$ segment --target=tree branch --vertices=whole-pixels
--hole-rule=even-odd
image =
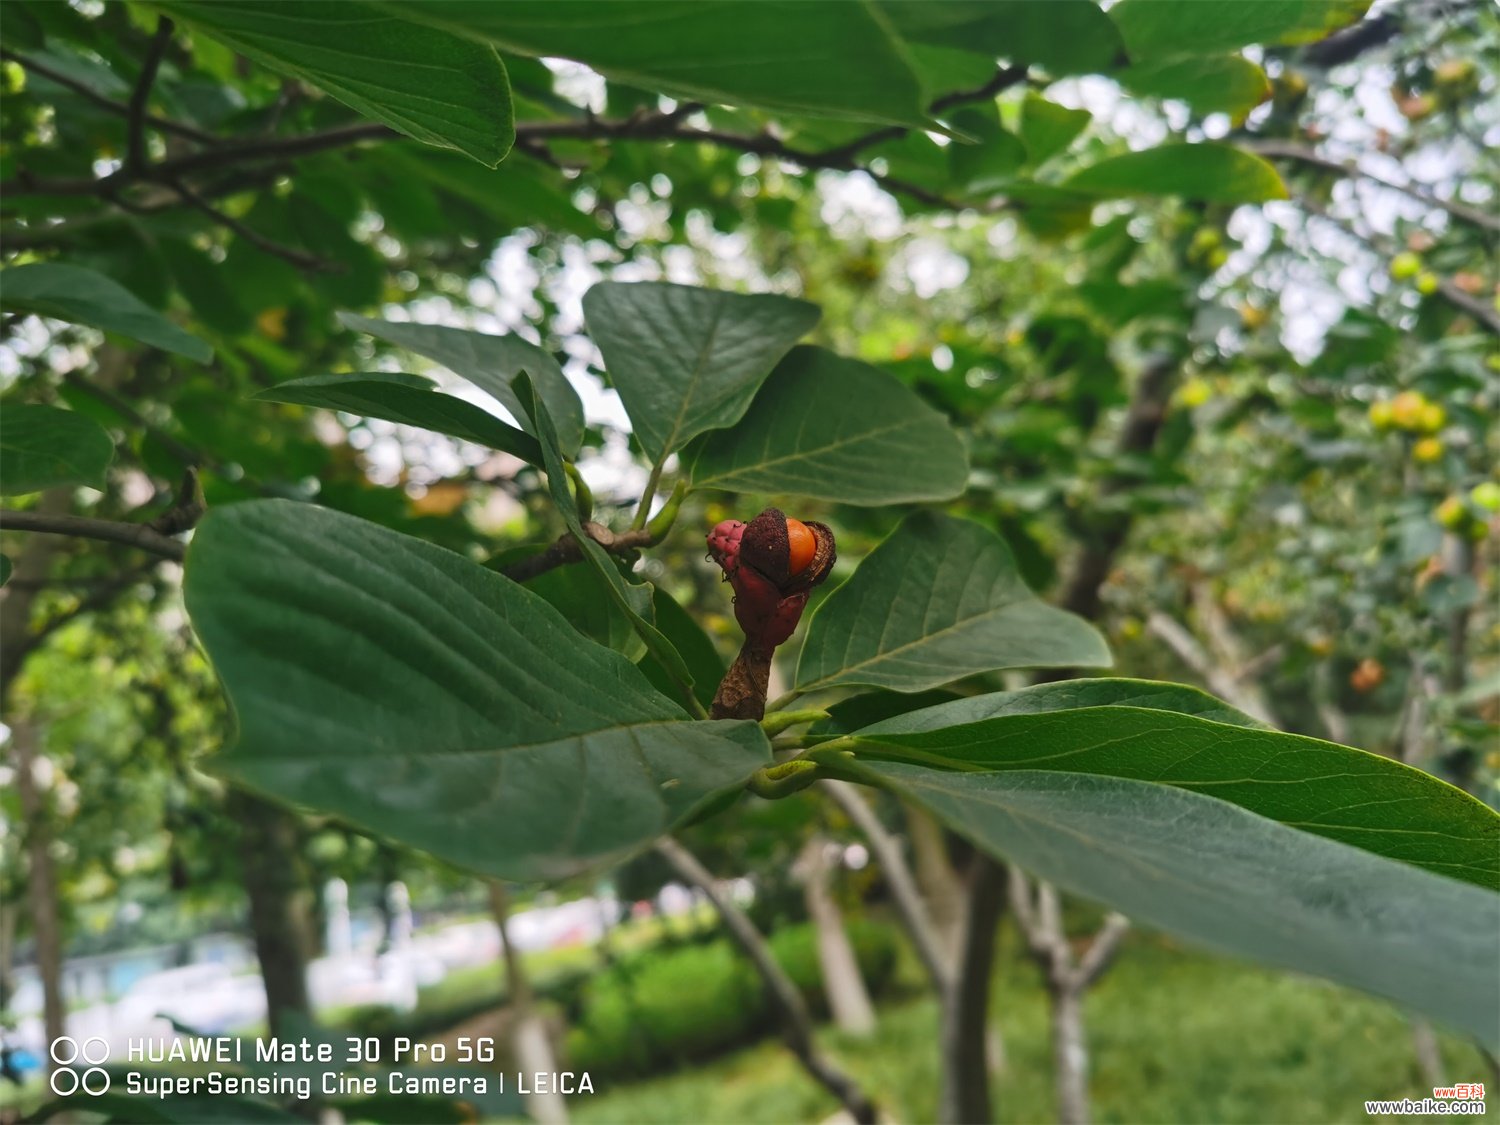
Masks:
[[[145,132],[147,112],[151,91],[163,57],[170,42],[174,27],[172,20],[162,15],[159,19],[127,107],[128,130],[127,153],[124,166],[138,176],[148,163],[145,145]]]
[[[264,252],[283,259],[300,268],[313,272],[330,272],[335,268],[332,264],[320,258],[283,245],[260,234],[242,222],[215,207],[180,180],[173,180],[169,185],[183,201],[212,218],[218,224],[225,227],[244,240]]]
[[[181,541],[167,536],[147,525],[60,514],[54,515],[32,511],[2,510],[0,514],[0,529],[62,535],[117,543],[137,548],[180,562],[185,558],[186,547]]]
[[[96,106],[115,114],[126,116],[131,112],[128,106],[105,97],[85,84],[48,65],[0,47],[0,59],[17,63],[25,69],[75,93]],[[219,140],[215,136],[190,125],[152,114],[143,114],[146,123],[160,130],[178,135],[201,144],[210,145],[217,144]]]
[[[720,890],[710,872],[680,843],[668,836],[657,842],[655,849],[688,884],[703,892],[718,913],[730,936],[756,968],[781,1019],[783,1038],[808,1074],[837,1098],[857,1123],[874,1123],[877,1118],[875,1106],[855,1082],[819,1053],[812,1037],[812,1020],[800,993],[776,961],[763,937],[745,915]]]
[[[943,1070],[938,1119],[951,1125],[991,1122],[987,1023],[996,931],[1003,907],[1006,870],[998,861],[983,853],[976,853],[970,868],[957,971],[942,1007],[942,1046]]]
[[[542,552],[519,561],[503,569],[501,573],[515,581],[523,583],[557,567],[581,561],[583,557],[581,544],[569,533],[560,537]],[[587,521],[582,526],[587,535],[611,554],[623,555],[637,548],[655,545],[660,537],[646,528],[632,529],[618,534],[598,523]]]
[[[954,968],[946,954],[903,852],[900,840],[883,826],[874,811],[855,787],[843,781],[825,779],[818,784],[851,820],[869,842],[889,886],[899,914],[939,996],[953,987]]]
[[[1242,147],[1266,157],[1297,162],[1345,177],[1365,179],[1377,185],[1405,195],[1428,206],[1442,210],[1457,219],[1490,233],[1500,233],[1500,220],[1495,215],[1453,200],[1443,199],[1421,185],[1397,183],[1360,168],[1355,161],[1342,161],[1321,155],[1312,149],[1294,142],[1276,139],[1238,141]]]

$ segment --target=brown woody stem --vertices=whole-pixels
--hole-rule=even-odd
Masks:
[[[711,717],[715,719],[748,719],[759,721],[764,717],[771,665],[772,654],[759,645],[746,640],[735,661],[722,680],[712,702]]]

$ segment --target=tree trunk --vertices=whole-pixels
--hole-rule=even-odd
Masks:
[[[13,748],[16,790],[24,827],[28,863],[27,886],[38,972],[43,990],[44,1029],[49,1051],[42,1064],[49,1075],[54,1068],[49,1046],[66,1033],[66,1009],[62,991],[62,938],[56,875],[51,853],[52,833],[47,810],[37,779],[36,729],[30,718],[12,716],[10,720]]]
[[[869,1035],[875,1030],[875,1014],[840,910],[831,888],[832,868],[829,855],[830,841],[815,834],[808,841],[797,864],[798,873],[802,879],[806,906],[815,930],[824,990],[834,1022],[843,1031],[856,1035]]]
[[[250,924],[267,1000],[267,1025],[272,1036],[286,1034],[283,1021],[287,1014],[310,1014],[307,974],[308,953],[312,947],[311,895],[297,850],[296,823],[290,812],[246,791],[232,788],[227,798],[227,811],[240,829],[239,849],[243,879],[250,906]]]
[[[1083,1019],[1081,990],[1068,987],[1051,989],[1052,1038],[1058,1118],[1061,1125],[1086,1125],[1089,1119],[1088,1058]]]
[[[532,992],[519,951],[513,944],[508,933],[509,897],[503,883],[489,879],[487,887],[491,911],[499,931],[505,966],[508,997],[513,1016],[512,1047],[517,1065],[523,1074],[556,1073],[559,1068],[545,1021],[534,1008]],[[530,1115],[543,1125],[565,1125],[569,1120],[565,1097],[549,1087],[527,1095],[527,1108]]]
[[[944,1001],[942,1016],[943,1069],[938,1118],[947,1125],[982,1125],[992,1120],[989,1091],[988,1006],[996,931],[1002,909],[1006,870],[987,854],[975,853],[968,882],[967,905],[958,960],[958,972]]]

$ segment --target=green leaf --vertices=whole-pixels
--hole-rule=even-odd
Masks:
[[[423,143],[460,151],[493,168],[509,151],[515,136],[510,90],[503,64],[494,49],[380,11],[376,6],[352,0],[303,0],[295,5],[261,0],[172,0],[156,4],[162,11],[274,70],[307,81],[361,113]]]
[[[566,565],[554,568],[526,581],[525,587],[552,605],[583,635],[605,647],[621,653],[630,661],[638,661],[646,652],[644,644],[635,632],[632,620],[615,601],[607,583],[591,565]],[[671,690],[663,690],[670,697],[676,694]]]
[[[861,505],[948,499],[962,493],[967,477],[967,458],[959,438],[945,418],[891,374],[813,346],[793,349],[766,381],[743,418],[729,430],[706,435],[683,457],[694,486],[753,492],[784,493]]]
[[[431,381],[421,377],[396,372],[312,376],[286,382],[262,391],[251,397],[259,400],[319,407],[424,428],[506,452],[532,464],[541,465],[541,450],[535,438],[466,401],[437,391]]]
[[[1264,72],[1258,65],[1238,55],[1190,57],[1147,61],[1133,65],[1114,75],[1125,89],[1138,96],[1180,99],[1201,115],[1222,111],[1239,121],[1271,94],[1270,84]]]
[[[630,582],[610,555],[593,537],[585,533],[559,452],[552,422],[538,392],[524,371],[516,380],[517,392],[525,396],[528,416],[533,423],[542,451],[549,492],[566,525],[580,545],[585,560],[603,578],[614,601],[627,616],[651,655],[657,659],[673,680],[688,690],[694,686],[693,678],[677,648],[655,627],[652,584]]]
[[[82,414],[45,405],[7,404],[0,411],[0,495],[23,495],[62,485],[85,485],[102,490],[105,486],[105,473],[113,457],[114,444],[100,424]]]
[[[1062,185],[1065,189],[1108,197],[1148,195],[1170,195],[1209,202],[1252,203],[1287,198],[1287,191],[1277,171],[1261,157],[1229,145],[1209,142],[1197,144],[1173,143],[1105,159],[1073,173]]]
[[[1004,773],[946,772],[901,763],[865,763],[857,770],[923,805],[959,834],[1066,890],[1109,905],[1144,923],[1223,952],[1331,979],[1387,998],[1495,1043],[1500,1011],[1500,976],[1494,972],[1496,932],[1500,932],[1500,895],[1285,826],[1217,799],[1174,787],[1118,778],[1024,770]]]
[[[206,364],[212,359],[213,349],[205,342],[185,332],[105,275],[80,267],[48,262],[11,267],[0,274],[0,307],[13,312],[28,313],[103,329]]]
[[[1104,72],[1124,57],[1124,45],[1115,25],[1094,0],[1007,0],[1002,4],[979,0],[880,0],[880,7],[906,40],[1002,57],[1013,63],[1036,64],[1057,76]]]
[[[556,4],[539,0],[385,0],[380,7],[522,55],[573,59],[626,84],[701,101],[806,112],[819,116],[913,125],[924,124],[919,86],[897,40],[869,6],[862,3],[805,4],[791,0],[726,0],[708,6],[672,0],[634,0],[628,5],[605,0],[570,2],[563,16]]]
[[[212,510],[191,542],[185,596],[196,629],[224,683],[238,721],[238,742],[217,760],[220,770],[265,793],[333,814],[477,872],[513,879],[555,879],[634,852],[768,760],[768,747],[756,723],[691,723],[624,658],[580,637],[552,606],[515,583],[441,548],[326,509],[271,499]]]
[[[601,351],[608,374],[629,415],[637,439],[648,456],[658,461],[701,432],[733,425],[744,414],[758,388],[789,348],[818,322],[820,309],[806,302],[773,295],[748,295],[656,282],[625,283],[605,282],[592,286],[582,301],[589,332]]]
[[[660,587],[654,587],[653,602],[655,624],[681,655],[693,679],[692,693],[702,706],[708,708],[726,671],[725,662],[710,638],[687,611]],[[649,681],[668,697],[678,698],[683,690],[670,676],[659,660],[649,655],[638,663]]]
[[[984,110],[973,109],[957,112],[951,120],[955,128],[973,139],[973,143],[956,142],[948,146],[952,180],[964,190],[972,192],[994,191],[1008,184],[1014,173],[1027,162],[1027,151],[1023,142],[1000,126],[996,110],[992,107]]]
[[[1042,603],[1023,583],[1009,548],[995,533],[970,521],[920,512],[908,518],[860,564],[853,576],[831,593],[815,611],[799,661],[795,684],[801,690],[858,684],[915,693],[975,674],[1009,668],[1108,666],[1108,647],[1095,629],[1080,618]]]
[[[346,328],[368,334],[426,357],[464,378],[499,401],[533,436],[526,406],[512,386],[517,375],[524,370],[531,375],[558,430],[562,456],[575,456],[582,442],[584,423],[582,403],[551,352],[514,336],[499,336],[451,327],[387,321],[341,312],[338,320]]]
[[[1265,46],[1314,42],[1362,17],[1370,0],[1214,0],[1213,4],[1196,0],[1123,0],[1108,11],[1118,28],[1133,59],[1151,59],[1180,54],[1210,54],[1238,50],[1254,43]]]
[[[1027,162],[1032,165],[1039,165],[1055,154],[1067,148],[1091,123],[1093,117],[1088,111],[1069,109],[1028,91],[1021,105],[1019,126],[1020,138],[1027,151]]]
[[[1043,685],[1020,691],[975,697],[901,715],[856,732],[859,753],[960,770],[1042,770],[1135,779],[1201,792],[1295,828],[1458,879],[1500,890],[1500,817],[1473,797],[1421,770],[1360,750],[1269,729],[1197,689],[1145,681],[1103,679]]]

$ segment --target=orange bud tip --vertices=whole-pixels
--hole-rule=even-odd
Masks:
[[[813,561],[817,551],[817,540],[814,532],[799,520],[788,518],[786,521],[789,551],[789,574],[794,576],[803,573]]]

